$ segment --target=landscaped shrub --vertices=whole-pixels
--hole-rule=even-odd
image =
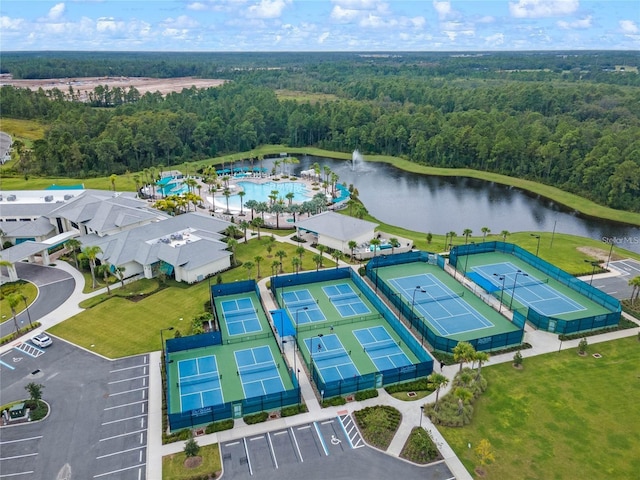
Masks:
[[[169,434],[163,433],[163,444],[169,443],[173,443],[175,442],[188,440],[191,436],[191,429],[183,429],[179,431]]]
[[[433,389],[426,378],[416,380],[387,386],[385,390],[390,394],[401,392],[420,391],[432,391]]]
[[[332,406],[339,406],[344,405],[346,404],[346,400],[344,397],[340,396],[336,396],[328,399],[324,399],[322,402],[322,407],[324,408]]]
[[[487,386],[486,380],[474,370],[466,368],[457,374],[451,383],[451,388],[450,392],[440,398],[437,404],[429,404],[425,405],[424,412],[436,425],[442,425],[456,427],[463,426],[471,422],[473,411],[472,402],[484,392]]]
[[[418,464],[425,464],[430,463],[442,457],[428,432],[422,428],[416,427],[412,429],[412,430],[399,456],[401,457]]]
[[[267,412],[258,412],[258,413],[245,416],[243,418],[246,424],[255,424],[260,423],[266,421],[269,415]]]
[[[365,440],[371,445],[381,449],[386,450],[390,444],[402,420],[402,416],[398,410],[390,406],[384,405],[369,407],[354,412],[356,421]]]
[[[220,431],[228,430],[234,427],[234,419],[227,419],[225,420],[219,421],[208,424],[205,428],[205,434],[209,434]]]
[[[292,416],[296,415],[300,413],[304,413],[308,411],[308,410],[305,404],[300,404],[298,405],[294,405],[283,407],[281,410],[281,417],[285,417]]]
[[[40,322],[34,322],[32,326],[28,325],[22,328],[20,328],[18,332],[14,332],[1,338],[0,341],[0,345],[3,345],[12,341],[27,333],[32,330],[34,330],[41,326]]]
[[[354,395],[356,401],[361,401],[372,398],[378,397],[378,391],[375,389],[369,389],[371,390],[360,391],[355,393],[355,397]]]

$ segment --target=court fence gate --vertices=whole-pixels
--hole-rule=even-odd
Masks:
[[[449,256],[449,262],[456,270],[459,257],[476,254],[498,252],[512,255],[525,262],[549,277],[606,309],[609,313],[596,315],[569,320],[544,315],[532,308],[523,308],[525,318],[532,325],[538,329],[561,334],[569,334],[598,329],[618,325],[620,320],[622,309],[620,301],[585,282],[573,276],[522,248],[514,244],[496,241],[463,245],[456,246],[452,249]],[[499,289],[495,294],[500,294]]]
[[[395,322],[400,323],[398,319],[404,317],[409,324],[409,329],[414,329],[420,337],[422,346],[426,342],[434,350],[451,353],[460,341],[442,336],[425,322],[423,318],[412,309],[410,304],[401,299],[399,295],[383,280],[379,278],[377,269],[383,267],[418,262],[436,265],[444,271],[445,259],[440,255],[429,252],[416,251],[399,254],[376,257],[369,262],[366,267],[366,274],[379,292],[383,294],[394,307],[398,316],[390,313]],[[523,342],[525,318],[521,315],[515,315],[512,322],[519,330],[467,340],[477,351],[491,351],[519,345]]]

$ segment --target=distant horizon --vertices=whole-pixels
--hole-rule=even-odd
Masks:
[[[586,49],[582,50],[576,49],[549,49],[527,50],[399,50],[395,51],[383,50],[362,50],[358,51],[354,50],[284,50],[280,51],[254,50],[231,51],[215,50],[122,50],[4,50],[0,48],[0,53],[12,54],[21,53],[121,53],[130,54],[141,53],[145,54],[152,53],[183,54],[187,53],[192,54],[300,54],[308,53],[329,54],[341,53],[348,54],[390,54],[388,56],[406,54],[426,54],[430,53],[437,54],[465,53],[472,54],[532,53],[560,53],[583,54],[605,52],[640,53],[640,47],[638,50],[612,49]]]
[[[293,53],[462,52],[640,51],[640,18],[637,0],[514,0],[454,1],[424,0],[146,0],[121,1],[115,0],[3,0],[0,7],[0,52],[86,52]]]

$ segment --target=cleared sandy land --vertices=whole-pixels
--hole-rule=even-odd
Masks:
[[[80,91],[80,100],[86,100],[88,93],[93,91],[97,85],[108,85],[110,89],[117,87],[127,89],[133,85],[142,95],[148,92],[159,92],[163,95],[172,92],[179,92],[183,89],[194,86],[198,88],[217,87],[226,81],[221,79],[206,79],[189,77],[169,78],[163,79],[144,77],[91,77],[63,78],[32,80],[13,79],[9,76],[4,75],[0,77],[0,85],[10,85],[21,88],[50,90],[56,88],[62,91],[66,96],[69,92],[69,87],[73,87],[75,94]]]

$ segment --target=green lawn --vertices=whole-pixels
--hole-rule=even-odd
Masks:
[[[17,282],[6,283],[0,287],[0,311],[2,315],[2,322],[12,317],[12,313],[6,296],[12,293],[16,293],[24,295],[26,298],[26,305],[29,306],[36,299],[37,293],[37,288],[33,283],[19,279]],[[15,308],[17,315],[25,309],[25,304],[22,300]]]
[[[531,358],[524,358],[524,370],[515,370],[510,363],[484,368],[482,372],[488,382],[488,389],[476,404],[472,425],[460,429],[440,427],[440,430],[471,473],[479,464],[472,451],[481,439],[488,439],[494,449],[496,461],[487,467],[486,478],[501,479],[591,479],[635,479],[640,469],[640,409],[637,404],[640,394],[640,343],[636,337],[589,346],[586,358],[578,356],[575,349]],[[602,358],[596,359],[590,354],[601,353]]]
[[[195,478],[207,478],[207,475],[221,472],[222,468],[218,444],[201,446],[197,456],[202,457],[202,463],[199,467],[189,469],[184,466],[186,455],[182,452],[165,456],[162,459],[162,478],[166,480],[187,480]]]

